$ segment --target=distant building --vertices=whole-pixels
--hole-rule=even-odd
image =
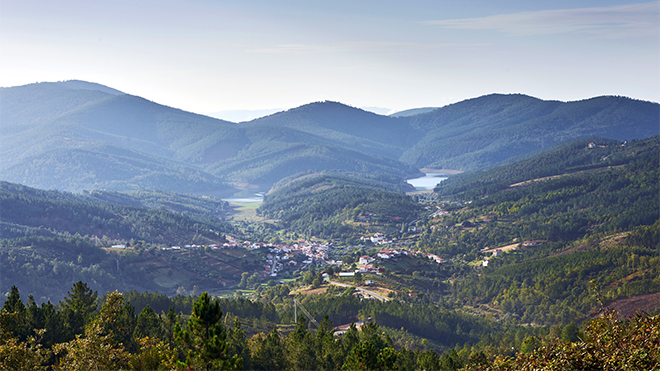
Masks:
[[[371,257],[366,255],[359,257],[359,264],[361,265],[365,265],[370,263],[374,261],[375,260]]]
[[[112,245],[111,248],[120,249],[125,249],[126,247],[125,245],[121,244],[117,245]]]

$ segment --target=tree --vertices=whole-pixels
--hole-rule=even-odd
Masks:
[[[155,311],[148,305],[139,313],[137,320],[135,328],[133,332],[133,339],[139,339],[145,337],[163,339],[165,334],[161,325],[161,321]]]
[[[176,341],[184,350],[186,357],[185,362],[179,362],[179,366],[194,370],[231,369],[237,370],[242,368],[242,361],[239,355],[230,355],[227,350],[226,333],[224,326],[221,321],[222,315],[219,303],[211,299],[207,292],[203,292],[195,304],[185,330],[177,323],[174,330]]]
[[[49,350],[43,348],[38,339],[34,336],[29,336],[27,342],[22,342],[18,339],[11,336],[3,330],[0,330],[0,369],[5,370],[46,370],[45,366],[51,354]],[[46,330],[36,330],[38,337],[42,337]],[[3,308],[2,313],[7,313]]]
[[[277,329],[274,329],[266,335],[262,333],[256,334],[250,339],[249,344],[252,351],[252,366],[254,370],[282,370],[289,369],[289,364],[285,344]]]
[[[14,285],[11,289],[10,294],[7,298],[3,306],[2,311],[6,313],[11,313],[13,319],[6,324],[10,329],[9,331],[13,333],[21,339],[26,339],[29,330],[25,328],[26,322],[26,308],[20,297],[19,289]]]
[[[250,351],[246,337],[245,331],[241,329],[241,325],[237,317],[235,319],[233,327],[228,330],[228,334],[227,338],[228,344],[228,353],[233,354],[240,355],[242,359],[243,363],[243,369],[247,370],[251,369],[251,358]]]
[[[156,338],[144,337],[138,340],[139,348],[139,352],[132,354],[129,361],[130,366],[132,370],[142,370],[146,371],[165,370],[173,370],[176,366],[177,352],[166,343]]]
[[[84,332],[85,325],[89,319],[91,314],[96,310],[96,304],[97,292],[88,288],[86,283],[79,281],[73,285],[72,289],[68,292],[68,296],[64,298],[64,303],[62,303],[62,308],[69,324],[73,335],[80,334]]]
[[[116,291],[108,294],[105,302],[98,317],[88,324],[85,329],[85,336],[77,335],[75,339],[66,343],[62,343],[54,345],[54,352],[60,356],[59,369],[64,370],[97,370],[120,369],[127,365],[129,356],[122,344],[115,341],[113,328],[120,326],[120,313],[123,307],[123,296]]]

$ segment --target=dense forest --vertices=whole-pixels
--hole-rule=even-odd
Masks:
[[[421,207],[408,196],[397,190],[395,186],[377,180],[334,173],[330,174],[312,174],[293,181],[269,193],[258,210],[259,214],[279,220],[283,228],[308,235],[336,239],[350,239],[357,233],[369,230],[374,232],[388,225],[412,221],[419,215]],[[360,223],[361,218],[364,222]]]
[[[253,304],[230,324],[223,310],[242,310],[246,301],[228,302],[211,299],[206,292],[184,304],[192,304],[187,315],[171,306],[166,311],[157,312],[147,303],[138,313],[128,297],[138,300],[139,295],[126,296],[114,291],[101,298],[83,282],[76,282],[64,300],[55,306],[49,302],[38,306],[31,296],[25,304],[15,286],[0,312],[0,366],[4,369],[45,369],[53,367],[66,370],[97,369],[169,370],[174,369],[199,370],[219,369],[250,370],[318,369],[329,370],[410,370],[414,369],[441,370],[531,369],[554,367],[565,369],[653,369],[660,366],[660,317],[641,315],[628,319],[621,319],[612,311],[590,321],[583,329],[568,326],[558,333],[528,335],[516,333],[516,337],[525,336],[518,344],[491,360],[486,353],[494,350],[465,346],[439,354],[435,351],[398,347],[376,322],[369,322],[358,327],[353,323],[344,334],[336,337],[333,325],[326,315],[312,332],[303,316],[286,334],[276,328],[248,336],[241,325],[241,320],[255,316],[268,307]]]
[[[175,196],[160,192],[142,192],[134,195],[109,192],[93,192],[80,195],[55,191],[45,191],[6,182],[0,182],[0,202],[2,206],[2,239],[7,239],[37,235],[46,236],[63,236],[76,235],[92,237],[109,241],[141,241],[174,245],[192,241],[195,237],[218,241],[224,241],[223,233],[227,233],[232,227],[217,217],[227,204],[220,200],[213,201],[192,196]],[[141,206],[128,206],[132,204],[147,205],[151,208]]]

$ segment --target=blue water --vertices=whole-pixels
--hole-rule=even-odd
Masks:
[[[412,185],[418,190],[428,190],[432,189],[443,180],[447,179],[447,176],[445,174],[437,173],[427,173],[422,177],[412,179],[408,179],[407,182]]]
[[[260,193],[248,194],[242,193],[234,196],[236,196],[237,197],[228,198],[222,200],[229,202],[242,203],[254,203],[263,202],[263,200],[264,192],[258,192]]]

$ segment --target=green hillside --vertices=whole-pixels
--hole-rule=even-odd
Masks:
[[[549,325],[584,320],[598,305],[599,296],[604,303],[611,303],[658,292],[657,235],[660,204],[658,182],[660,138],[656,137],[631,142],[622,147],[621,142],[600,139],[596,148],[588,148],[587,143],[575,142],[546,154],[490,171],[467,174],[438,188],[438,197],[448,203],[449,216],[424,222],[425,231],[416,244],[421,248],[447,258],[463,255],[462,261],[480,265],[483,259],[490,260],[488,266],[471,272],[453,270],[455,280],[451,290],[451,301],[470,308],[517,316],[523,322]],[[497,247],[506,252],[498,257],[492,256]],[[651,308],[655,308],[652,302],[644,302]]]
[[[468,170],[486,167],[515,156],[527,153],[575,138],[597,136],[623,140],[646,138],[658,134],[660,118],[660,106],[656,103],[639,101],[623,97],[607,96],[572,102],[545,101],[520,94],[510,95],[493,94],[453,104],[428,113],[409,117],[409,124],[426,132],[423,138],[400,157],[401,161],[423,167],[447,168]]]
[[[396,224],[415,220],[422,208],[391,184],[355,176],[329,173],[331,174],[314,174],[302,177],[278,188],[266,195],[264,202],[257,211],[260,215],[279,220],[283,228],[311,236],[336,239],[352,237],[367,230],[375,232],[381,230],[397,231]]]
[[[355,108],[336,102],[327,101],[307,104],[287,111],[278,113],[243,124],[250,127],[267,125],[268,126],[286,127],[295,129],[333,140],[343,146],[367,153],[371,153],[392,158],[397,158],[407,148],[412,145],[424,135],[421,131],[415,130],[404,121]]]
[[[194,295],[206,290],[212,294],[250,295],[251,300],[219,301],[225,313],[217,317],[226,327],[238,322],[249,336],[234,327],[228,334],[232,354],[240,354],[251,363],[248,369],[276,368],[265,351],[277,349],[285,366],[315,369],[323,363],[331,370],[366,357],[374,369],[467,369],[533,367],[564,357],[588,368],[622,368],[624,355],[641,368],[657,369],[658,298],[660,294],[659,219],[660,136],[626,142],[593,137],[568,142],[501,167],[450,177],[431,197],[405,197],[401,180],[392,173],[376,173],[369,177],[345,172],[297,173],[278,182],[259,208],[259,213],[277,221],[271,224],[225,223],[216,218],[226,204],[216,199],[154,191],[62,193],[2,182],[0,208],[3,230],[0,248],[1,290],[8,295],[0,324],[5,332],[25,342],[32,328],[47,327],[50,334],[59,333],[53,322],[68,309],[35,303],[63,298],[73,283],[81,279],[100,292],[118,289],[135,307],[165,310],[172,305],[190,315]],[[280,246],[260,249],[201,249],[164,250],[154,247],[169,241],[220,241],[220,232],[230,231],[252,241],[277,241]],[[329,256],[301,268],[304,257],[291,246],[305,244],[312,254],[321,244]],[[130,305],[120,315],[123,328],[144,331],[147,327]],[[264,270],[266,264],[295,260],[294,269],[276,279]],[[167,316],[152,315],[152,326],[170,339],[174,313]],[[379,273],[364,272],[343,278],[336,273],[354,270],[366,254]],[[361,331],[351,329],[344,335],[332,337],[332,326],[365,320]],[[386,246],[373,246],[358,239],[382,230],[389,240]],[[612,312],[595,316],[610,307],[631,315],[636,308],[648,312],[624,320]],[[303,305],[320,326],[308,325],[300,310]],[[23,311],[14,284],[23,296],[34,295]],[[128,249],[109,249],[106,244],[128,241]],[[350,287],[323,283],[323,271],[334,281]],[[377,292],[386,299],[374,300],[366,290]],[[138,339],[126,336],[126,350]],[[617,356],[598,353],[604,346]],[[39,312],[54,320],[39,322]],[[145,356],[132,347],[131,357]],[[14,327],[7,318],[21,318]],[[402,226],[414,227],[401,234]],[[318,239],[334,239],[335,245]]]
[[[94,191],[83,195],[36,189],[2,181],[0,185],[0,268],[2,272],[0,291],[7,293],[13,284],[36,297],[39,301],[58,300],[65,296],[67,288],[60,283],[84,280],[103,292],[115,290],[148,290],[174,294],[180,286],[189,290],[195,285],[205,290],[217,290],[225,284],[236,285],[242,271],[259,269],[260,255],[247,250],[161,250],[162,247],[196,244],[212,245],[225,243],[225,233],[234,233],[234,228],[219,218],[227,202],[215,199],[161,192],[140,192],[126,193]],[[110,249],[114,244],[124,244],[126,249]]]
[[[481,170],[463,173],[451,177],[437,186],[435,191],[441,196],[452,196],[461,194],[468,198],[485,195],[506,189],[513,184],[542,178],[575,173],[577,175],[584,171],[607,168],[629,163],[631,159],[638,159],[655,155],[658,150],[658,136],[651,138],[626,142],[604,138],[590,138],[578,139],[558,144],[552,151],[543,150],[539,155],[507,165],[498,166],[485,170]],[[590,149],[589,143],[593,143]]]
[[[164,202],[154,202],[154,198],[164,199],[164,195],[153,192],[141,192],[133,196],[107,192],[94,192],[83,195],[41,190],[7,182],[0,182],[1,221],[3,229],[2,238],[17,238],[35,235],[56,236],[80,235],[95,239],[103,239],[105,244],[116,242],[140,241],[151,244],[172,245],[189,243],[197,238],[221,241],[225,238],[220,234],[230,231],[231,227],[212,213],[202,210],[192,213],[189,206],[186,214],[171,211]],[[190,196],[186,198],[172,196],[173,201],[182,200],[187,203],[196,198]],[[151,204],[152,208],[125,205],[139,203]],[[219,199],[216,204],[222,208],[226,204]]]

